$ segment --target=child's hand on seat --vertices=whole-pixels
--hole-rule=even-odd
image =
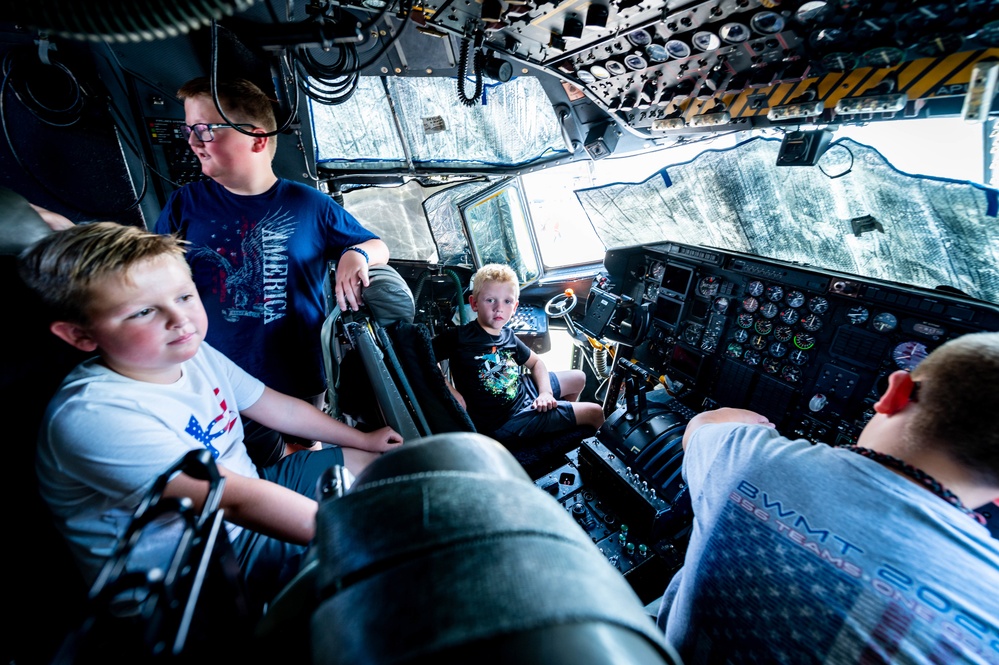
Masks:
[[[390,427],[384,427],[379,429],[365,434],[366,444],[363,449],[373,452],[383,453],[392,450],[403,443],[403,438]]]
[[[556,407],[557,401],[551,392],[543,392],[533,401],[532,408],[540,412],[546,412]]]

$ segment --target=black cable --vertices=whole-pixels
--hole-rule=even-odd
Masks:
[[[53,58],[50,53],[48,63],[30,61],[32,65],[40,64],[44,67],[54,67],[66,76],[71,84],[71,93],[72,101],[62,108],[54,108],[47,106],[45,102],[37,97],[32,90],[30,79],[24,76],[20,87],[13,71],[20,65],[23,69],[23,59],[20,58],[21,54],[30,54],[34,56],[34,52],[31,48],[11,50],[5,55],[2,68],[4,76],[9,78],[9,85],[15,96],[34,117],[45,124],[55,127],[67,127],[75,124],[81,119],[85,101],[81,86],[73,73],[64,65]],[[48,76],[37,70],[38,79],[51,80]]]
[[[457,91],[457,95],[460,102],[467,107],[473,107],[481,98],[483,87],[482,69],[483,61],[482,50],[477,48],[473,60],[473,65],[475,81],[475,91],[472,97],[468,97],[465,92],[465,83],[467,63],[471,42],[467,39],[463,39],[461,45],[458,64]]]
[[[287,131],[296,121],[298,114],[299,99],[297,93],[293,97],[293,107],[284,125],[271,132],[259,133],[245,130],[226,116],[218,96],[217,86],[218,64],[218,22],[212,19],[211,26],[211,47],[210,51],[211,71],[210,81],[211,95],[216,108],[223,120],[235,130],[248,136],[255,137],[271,137]],[[289,67],[289,72],[294,79],[296,72],[281,58],[281,63]],[[292,86],[292,90],[298,88],[296,79],[296,85]]]
[[[842,172],[834,175],[831,175],[824,170],[820,164],[821,158],[816,164],[817,168],[829,179],[836,179],[844,176],[850,173],[854,164],[854,155],[850,149],[844,144],[839,142],[835,142],[829,147],[840,147],[847,151],[850,158],[850,162],[846,169]]]
[[[407,0],[403,0],[403,3],[400,8],[400,12],[404,14],[404,18],[402,23],[391,38],[384,43],[374,55],[366,62],[356,65],[351,70],[340,73],[342,75],[350,75],[361,72],[379,59],[395,42],[399,40],[411,20],[411,5],[407,4]],[[372,22],[369,26],[374,24]]]
[[[140,193],[129,205],[119,210],[109,211],[97,211],[81,207],[77,201],[71,202],[62,197],[57,191],[51,188],[30,170],[17,151],[8,127],[5,100],[7,90],[9,86],[13,89],[11,82],[13,71],[13,65],[7,62],[12,52],[8,52],[4,59],[2,70],[3,76],[0,86],[0,127],[7,142],[11,155],[20,169],[39,185],[46,193],[63,205],[94,217],[116,217],[137,207],[145,195],[147,187],[147,180],[144,176]],[[68,124],[62,124],[48,122],[36,115],[39,120],[55,127],[67,127],[72,125],[80,119],[81,115]],[[70,74],[75,85],[78,85],[77,79],[65,68]],[[116,121],[111,117],[112,125],[118,130]],[[82,92],[78,89],[77,94],[82,98]],[[34,110],[26,106],[33,114]],[[18,96],[23,105],[24,100]]]
[[[359,76],[356,68],[357,60],[356,48],[351,44],[338,50],[338,60],[330,64],[323,64],[307,49],[301,48],[294,57],[298,73],[299,89],[311,99],[324,105],[336,105],[347,101],[353,94],[359,82]]]

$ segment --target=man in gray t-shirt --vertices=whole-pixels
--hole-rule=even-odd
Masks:
[[[999,543],[965,506],[979,506],[999,498],[999,435],[991,423],[999,408],[999,333],[964,335],[938,349],[910,374],[896,371],[855,448],[835,448],[782,438],[762,416],[738,408],[704,412],[690,421],[684,437],[684,475],[689,485],[695,518],[684,566],[667,587],[658,616],[659,624],[687,664],[706,662],[824,662],[999,663]]]

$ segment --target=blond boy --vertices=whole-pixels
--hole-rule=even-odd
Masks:
[[[455,385],[452,391],[467,411],[477,430],[505,443],[546,433],[557,433],[581,424],[599,428],[605,419],[599,404],[575,401],[585,386],[585,374],[578,370],[549,372],[540,357],[515,336],[512,330],[504,327],[518,309],[519,282],[512,269],[502,264],[488,264],[479,269],[472,279],[473,293],[468,299],[477,319],[461,327],[447,331],[433,339],[437,361],[450,360],[450,371]],[[521,375],[521,366],[531,371],[530,378]]]
[[[253,597],[264,603],[289,580],[314,533],[317,504],[312,498],[316,480],[326,468],[343,463],[355,472],[402,441],[389,427],[365,434],[344,425],[305,402],[272,390],[203,342],[208,322],[178,239],[108,222],[71,228],[43,239],[21,256],[21,275],[49,310],[51,332],[78,349],[97,355],[71,371],[47,409],[38,443],[37,468],[41,491],[87,580],[93,581],[105,561],[111,556],[139,502],[157,476],[190,450],[210,449],[226,482],[221,502],[231,539]],[[343,446],[289,456],[260,472],[249,459],[242,438],[241,413],[282,431]],[[199,509],[206,495],[206,483],[181,474],[168,481],[165,496],[190,498]],[[171,531],[169,524],[134,564],[144,567],[164,565]]]

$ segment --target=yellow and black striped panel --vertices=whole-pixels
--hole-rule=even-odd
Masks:
[[[767,87],[753,88],[723,96],[722,100],[726,105],[732,119],[765,116],[769,108],[789,103],[811,88],[816,92],[816,100],[822,101],[826,109],[834,108],[837,102],[843,99],[866,96],[888,76],[895,76],[898,83],[894,92],[905,92],[911,100],[965,95],[973,66],[982,60],[999,58],[999,48],[990,48],[910,61],[888,68],[860,68],[847,72],[836,72],[791,83],[778,83]],[[688,119],[701,111],[702,104],[688,104],[684,114]]]

